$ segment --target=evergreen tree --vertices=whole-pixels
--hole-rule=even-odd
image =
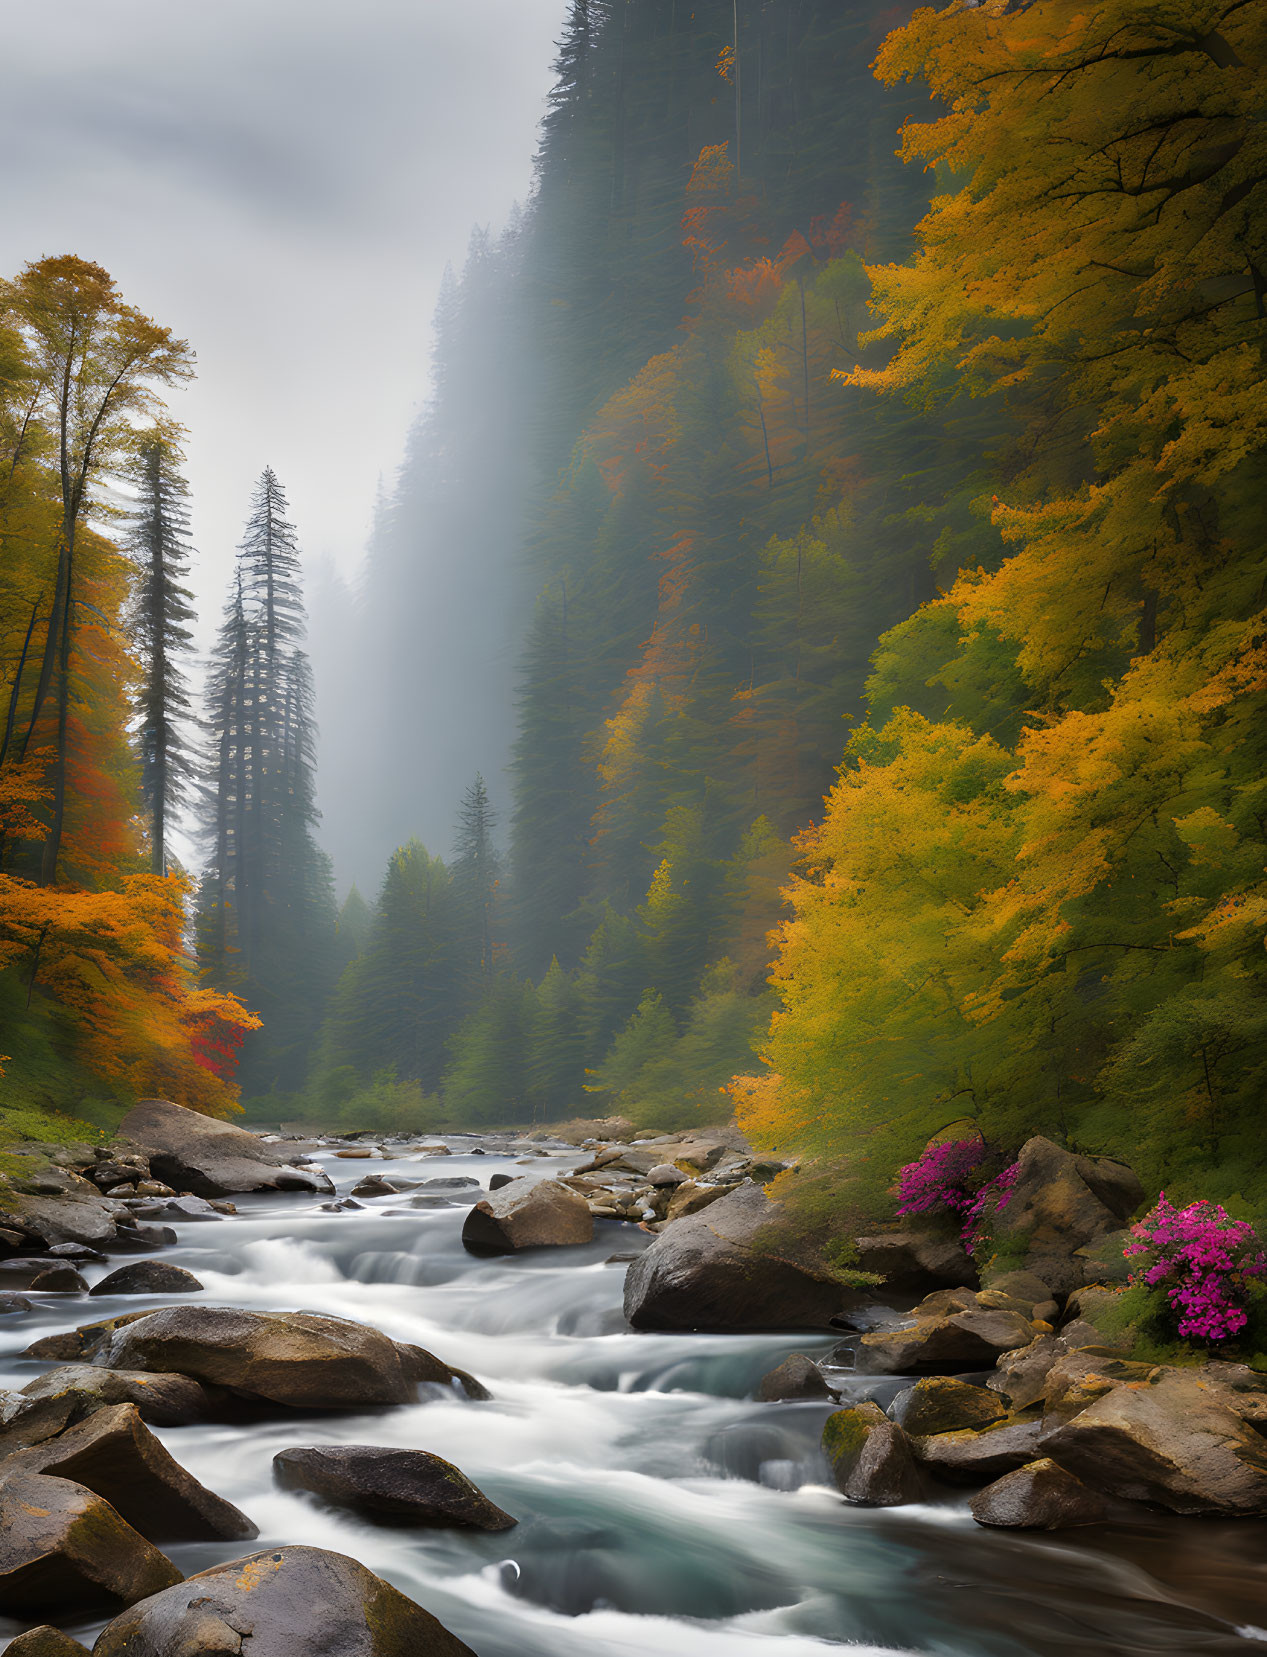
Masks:
[[[141,440],[135,472],[139,498],[132,519],[131,550],[139,571],[132,616],[132,629],[143,673],[138,697],[142,800],[151,820],[151,865],[158,876],[167,873],[167,834],[171,816],[184,801],[192,764],[183,725],[190,711],[188,681],[182,665],[191,645],[192,595],[186,583],[190,561],[188,488],[179,470],[180,454],[171,436],[156,428]]]
[[[470,989],[487,985],[494,972],[493,910],[499,881],[498,859],[493,836],[496,820],[482,775],[477,774],[461,800],[455,836],[454,886],[462,932],[463,975]]]
[[[249,1042],[244,1056],[244,1084],[250,1091],[299,1086],[334,973],[334,905],[330,864],[315,842],[315,732],[312,675],[303,645],[304,617],[297,543],[277,476],[266,468],[253,497],[228,610],[218,639],[209,682],[211,749],[205,823],[211,853],[202,889],[199,926],[200,964],[207,981],[222,987],[231,982],[264,1019],[264,1033]]]

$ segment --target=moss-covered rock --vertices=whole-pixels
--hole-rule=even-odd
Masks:
[[[838,1489],[848,1500],[862,1505],[897,1506],[921,1499],[922,1485],[905,1432],[870,1401],[832,1413],[823,1428],[822,1447]]]
[[[0,1487],[0,1603],[9,1614],[59,1611],[111,1597],[130,1605],[180,1581],[180,1572],[163,1554],[135,1531],[105,1499],[70,1479],[13,1472]]]
[[[945,1432],[988,1427],[1004,1418],[1008,1412],[996,1392],[952,1377],[924,1377],[913,1386],[898,1394],[891,1404],[889,1414],[911,1435],[926,1436]]]

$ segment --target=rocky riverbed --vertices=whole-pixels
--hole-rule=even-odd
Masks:
[[[774,1172],[728,1130],[630,1145],[627,1124],[578,1124],[563,1141],[501,1136],[415,1144],[263,1138],[144,1106],[119,1143],[36,1156],[3,1190],[6,1305],[0,1336],[0,1637],[15,1657],[214,1652],[581,1657],[660,1650],[672,1657],[803,1657],[832,1648],[972,1657],[1249,1652],[1267,1641],[1266,1390],[1248,1370],[1136,1365],[1094,1321],[1111,1293],[1097,1260],[1130,1198],[1125,1176],[1033,1141],[1018,1201],[1028,1245],[982,1287],[944,1244],[894,1231],[869,1242],[891,1285],[868,1294],[844,1291],[831,1268],[792,1237],[761,1188]]]

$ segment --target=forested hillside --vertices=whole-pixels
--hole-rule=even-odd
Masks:
[[[722,1089],[767,1017],[768,931],[778,917],[790,832],[813,819],[861,696],[876,638],[954,574],[961,542],[998,540],[968,513],[984,423],[966,408],[926,416],[853,391],[832,378],[855,363],[868,290],[862,259],[906,256],[927,183],[894,155],[902,102],[869,72],[891,18],[878,8],[741,6],[737,58],[732,6],[573,6],[529,212],[496,243],[479,234],[437,317],[435,388],[393,499],[379,515],[361,621],[366,673],[404,674],[340,795],[360,811],[371,839],[392,821],[429,828],[430,852],[443,851],[459,791],[477,765],[488,775],[507,859],[492,916],[494,973],[475,997],[456,997],[443,963],[429,976],[398,960],[385,976],[415,985],[406,1035],[378,1055],[377,1109],[393,1062],[399,1083],[441,1089],[443,1113],[550,1116],[613,1100],[649,1121],[729,1108]],[[325,1106],[349,1093],[348,1048],[333,1044],[316,1093]],[[383,888],[377,926],[386,937],[404,900],[398,857]],[[434,728],[466,733],[491,732],[450,764]],[[515,721],[509,684],[516,669],[517,724],[509,790],[497,777]],[[424,1062],[396,1061],[422,1027],[434,1033]],[[353,1067],[368,1086],[376,1060],[370,1053]],[[441,764],[400,764],[410,751]]]
[[[663,1127],[729,1108],[729,1074],[748,1129],[768,1143],[830,1157],[849,1147],[860,1192],[957,1117],[1008,1143],[1034,1131],[1151,1159],[1156,1178],[1222,1159],[1228,1190],[1246,1177],[1263,1066],[1261,718],[1261,23],[1235,4],[1141,17],[1124,3],[1092,18],[1063,2],[900,16],[881,6],[739,6],[681,7],[574,5],[529,214],[496,247],[480,239],[439,320],[437,388],[386,530],[434,569],[410,512],[442,473],[459,504],[461,576],[493,598],[486,622],[465,621],[477,694],[526,593],[536,594],[520,660],[506,871],[492,910],[492,974],[463,1008],[424,972],[403,1021],[432,1020],[427,1062],[397,1065],[445,1114],[483,1121],[612,1109]],[[373,923],[384,938],[399,901],[399,858]],[[373,576],[367,600],[380,644],[394,624]],[[423,656],[406,719],[435,706]],[[482,337],[488,422],[477,420]],[[495,776],[500,748],[470,755]],[[931,118],[908,114],[932,90]]]

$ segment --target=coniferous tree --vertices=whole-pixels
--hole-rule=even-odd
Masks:
[[[497,854],[493,837],[496,819],[483,778],[479,773],[466,791],[460,804],[455,842],[454,883],[463,935],[464,975],[473,989],[487,984],[494,971],[493,910],[499,879]]]
[[[188,682],[182,663],[191,646],[192,595],[186,583],[190,561],[188,487],[179,470],[180,453],[171,437],[157,428],[141,440],[136,467],[138,502],[132,517],[131,551],[139,569],[131,623],[143,673],[138,702],[141,717],[139,735],[142,798],[151,822],[151,862],[155,874],[167,873],[167,837],[171,815],[184,801],[192,764],[183,725],[190,712]]]
[[[301,1083],[320,1014],[333,983],[335,910],[329,861],[316,844],[314,696],[310,666],[303,646],[304,616],[297,542],[280,485],[270,467],[257,485],[240,551],[232,596],[217,643],[209,684],[212,748],[204,821],[211,854],[203,883],[199,922],[200,962],[207,981],[220,986],[232,983],[264,1018],[265,1031],[247,1046],[243,1082],[249,1091]]]

